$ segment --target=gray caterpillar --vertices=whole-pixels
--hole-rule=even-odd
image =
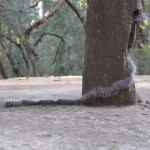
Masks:
[[[129,56],[127,59],[127,69],[126,67],[127,73],[127,77],[125,79],[117,81],[112,84],[112,86],[106,87],[98,87],[91,90],[86,94],[81,97],[81,98],[69,100],[70,99],[58,99],[57,101],[51,100],[41,100],[37,101],[27,100],[22,100],[17,102],[13,101],[6,101],[5,104],[6,107],[13,107],[24,106],[41,105],[87,105],[92,101],[93,101],[97,98],[107,98],[112,97],[118,95],[119,91],[128,88],[133,83],[133,79],[135,72],[135,66]]]

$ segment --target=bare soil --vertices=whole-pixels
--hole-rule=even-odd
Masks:
[[[141,107],[137,105],[125,107],[94,107],[72,106],[33,106],[29,107],[7,108],[4,107],[4,101],[9,100],[32,99],[36,100],[40,99],[74,98],[81,96],[82,81],[82,77],[68,76],[70,77],[52,78],[29,78],[29,81],[24,78],[17,78],[4,80],[0,80],[0,150],[150,150],[150,109]],[[150,76],[136,76],[135,80],[137,91],[142,100],[150,102]]]

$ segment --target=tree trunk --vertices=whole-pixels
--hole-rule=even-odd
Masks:
[[[24,60],[26,68],[26,76],[28,79],[29,75],[30,66],[29,63],[27,55],[26,57],[26,52],[24,46],[22,44],[19,48],[21,52],[22,56],[22,57]]]
[[[0,72],[3,78],[6,79],[9,77],[7,76],[4,69],[2,60],[0,58]]]
[[[15,63],[11,55],[12,54],[8,52],[6,55],[9,61],[10,65],[11,65],[14,72],[17,77],[18,77],[22,76],[20,72],[20,69],[18,68],[16,68]]]
[[[2,41],[1,43],[1,46],[3,50],[0,51],[8,58],[10,65],[11,65],[14,72],[17,77],[21,76],[20,69],[15,66],[15,63],[12,57],[11,52],[11,46],[10,42],[6,42],[4,45]],[[7,49],[6,47],[7,45]]]
[[[26,43],[25,45],[24,43],[24,46],[28,55],[32,65],[33,69],[33,74],[35,77],[39,77],[40,76],[39,61],[39,57],[37,53],[36,54],[34,49],[30,44]]]
[[[38,55],[34,55],[34,54],[32,51],[29,55],[33,68],[33,73],[35,77],[39,77],[40,76],[39,63],[39,56]]]
[[[128,48],[128,44],[132,22],[133,14],[136,8],[136,0],[89,0],[89,5],[87,17],[87,32],[86,30],[87,36],[86,45],[85,60],[84,65],[83,82],[82,93],[85,94],[94,88],[99,87],[109,87],[113,85],[116,81],[125,79],[127,76],[126,70],[127,62],[127,58],[129,54]],[[122,105],[135,104],[137,99],[134,83],[128,88],[120,91],[118,95],[107,98],[98,98],[90,103],[90,105]]]

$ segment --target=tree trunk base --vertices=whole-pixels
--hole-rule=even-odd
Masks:
[[[116,106],[122,106],[129,105],[133,105],[137,104],[138,96],[137,92],[136,94],[134,83],[131,87],[122,91],[120,91],[120,93],[116,96],[111,97],[113,98],[98,98],[93,101],[92,101],[86,105],[90,106],[113,106],[111,105]]]

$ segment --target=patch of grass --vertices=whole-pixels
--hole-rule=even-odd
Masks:
[[[117,148],[117,146],[115,145],[113,145],[106,150],[116,150]]]
[[[20,80],[24,80],[21,78],[17,78],[18,82]]]
[[[44,76],[45,78],[49,78],[50,76],[46,74]]]

